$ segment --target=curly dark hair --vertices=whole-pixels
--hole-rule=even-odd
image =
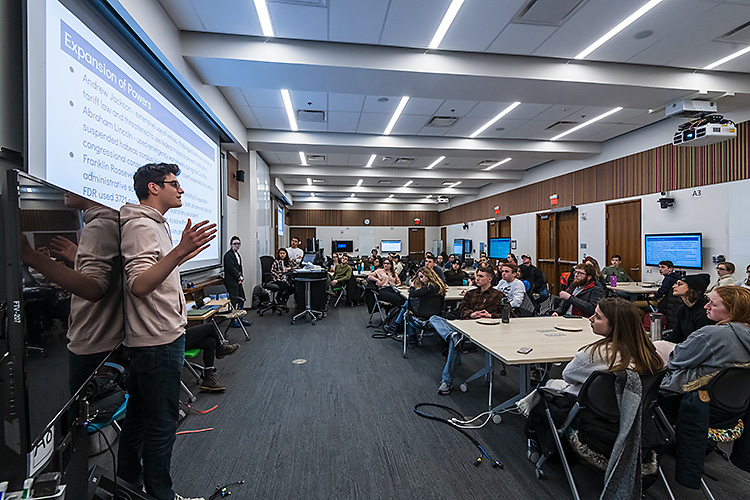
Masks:
[[[179,175],[180,171],[179,167],[175,164],[161,163],[149,163],[138,168],[133,177],[134,181],[134,190],[138,199],[142,201],[147,199],[150,195],[148,185],[152,182],[162,185],[166,177],[170,174]]]

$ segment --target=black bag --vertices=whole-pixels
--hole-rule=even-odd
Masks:
[[[269,292],[260,285],[256,285],[253,289],[252,296],[252,308],[258,308],[261,304],[265,304],[269,302],[271,297]]]

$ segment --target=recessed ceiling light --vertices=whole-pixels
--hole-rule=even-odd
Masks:
[[[551,138],[550,141],[554,141],[559,139],[569,134],[587,126],[594,123],[615,113],[623,109],[622,107],[618,107],[611,110],[581,124],[571,129]]]
[[[434,49],[438,47],[461,7],[465,0],[453,0],[446,12],[429,45],[428,48]]]
[[[713,69],[725,63],[743,55],[750,52],[750,45],[732,54],[706,66],[702,69],[707,70]]]
[[[521,104],[521,102],[514,102],[497,115],[490,120],[470,135],[469,138],[474,138],[480,134],[488,128]]]
[[[355,193],[351,193],[350,197],[355,197]]]
[[[407,103],[409,99],[409,96],[403,96],[400,101],[392,117],[382,135],[390,135],[390,134]]]
[[[585,49],[573,58],[576,59],[582,59],[588,56],[592,52],[608,41],[628,26],[659,4],[663,0],[650,0],[650,1],[637,10]]]
[[[635,34],[633,38],[639,40],[647,38],[653,35],[653,31],[651,30],[645,30]]]
[[[314,192],[311,192],[311,197],[314,197],[312,198],[316,197],[316,194]]]
[[[424,198],[426,199],[430,199],[432,196],[433,195],[428,195]]]
[[[511,158],[509,157],[497,162],[491,165],[484,169],[482,170],[487,171],[494,169],[496,167],[511,161]]]
[[[359,179],[356,185],[358,187],[362,185],[363,181],[363,179]]]
[[[388,198],[393,198],[395,195],[394,194],[390,194]]]
[[[300,162],[301,160],[301,165],[306,166],[308,165],[304,152],[299,152]]]
[[[264,36],[275,37],[267,5],[265,0],[254,0],[256,10],[261,26]]]
[[[283,101],[287,116],[289,121],[290,127],[293,131],[298,131],[298,128],[291,101],[290,94],[288,89],[281,89],[282,101]]]
[[[364,166],[367,168],[371,167],[373,163],[376,158],[376,154],[372,154],[369,159],[366,165]]]
[[[410,180],[406,182],[403,187],[407,187],[411,185],[413,182],[413,180]]]
[[[425,168],[427,169],[431,169],[438,165],[438,164],[446,158],[445,156],[441,156],[427,167]]]
[[[305,179],[307,180],[307,184],[310,185],[312,185],[312,179],[310,178]]]

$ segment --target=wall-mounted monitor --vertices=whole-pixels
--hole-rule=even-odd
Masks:
[[[332,252],[334,253],[349,252],[353,252],[353,240],[332,240]]]
[[[511,251],[511,238],[489,238],[489,258],[494,259],[505,259]]]
[[[649,234],[645,235],[645,245],[646,265],[651,266],[658,266],[660,261],[669,260],[678,268],[698,269],[702,269],[702,233],[668,233],[666,234]]]
[[[380,249],[382,253],[398,253],[402,251],[402,240],[381,240]]]
[[[472,240],[468,239],[464,239],[463,242],[463,253],[467,256],[471,254],[472,248]]]
[[[453,253],[458,256],[462,256],[464,253],[464,240],[462,239],[454,239],[454,242]]]

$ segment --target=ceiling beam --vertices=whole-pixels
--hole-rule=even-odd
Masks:
[[[352,193],[359,195],[366,195],[370,194],[383,195],[393,194],[402,195],[439,195],[444,196],[475,195],[479,195],[479,189],[465,188],[458,188],[412,187],[404,187],[401,185],[387,186],[342,186],[320,185],[295,185],[287,184],[285,188],[287,192],[310,193],[308,192],[323,193],[342,193],[342,195],[348,196]]]
[[[296,197],[292,206],[294,208],[315,208],[312,204],[332,204],[330,208],[346,210],[346,204],[365,204],[408,205],[425,205],[425,210],[430,210],[432,206],[438,206],[434,199],[416,198],[390,198],[386,197],[378,198],[371,198],[352,197],[348,196],[339,198],[335,197]],[[443,204],[439,204],[439,206],[448,208],[448,203]]]
[[[183,32],[181,36],[184,56],[206,84],[241,88],[250,84],[256,88],[302,90],[328,92],[351,92],[352,85],[365,95],[408,95],[414,97],[453,98],[458,87],[475,100],[606,106],[639,109],[656,108],[695,92],[750,94],[750,81],[746,74],[644,65],[510,55],[363,45],[335,42],[271,39],[263,37],[193,32]]]
[[[295,132],[253,129],[248,131],[248,148],[261,152],[268,151],[295,152],[304,151],[308,154],[329,154],[333,153],[390,156],[410,155],[415,156],[457,156],[483,159],[510,156],[518,160],[528,159],[535,160],[572,160],[585,159],[600,153],[602,149],[601,143],[578,141],[553,141],[504,139],[467,139],[451,137],[417,136],[383,136],[377,135],[322,132]]]
[[[476,180],[491,182],[517,182],[523,180],[524,172],[495,170],[489,171],[479,171],[460,169],[445,170],[441,169],[417,169],[409,167],[390,167],[368,168],[349,166],[311,166],[289,165],[270,166],[270,174],[275,177],[284,177],[297,176],[305,178],[319,176],[357,178],[393,178],[397,176],[408,176],[409,179]]]

